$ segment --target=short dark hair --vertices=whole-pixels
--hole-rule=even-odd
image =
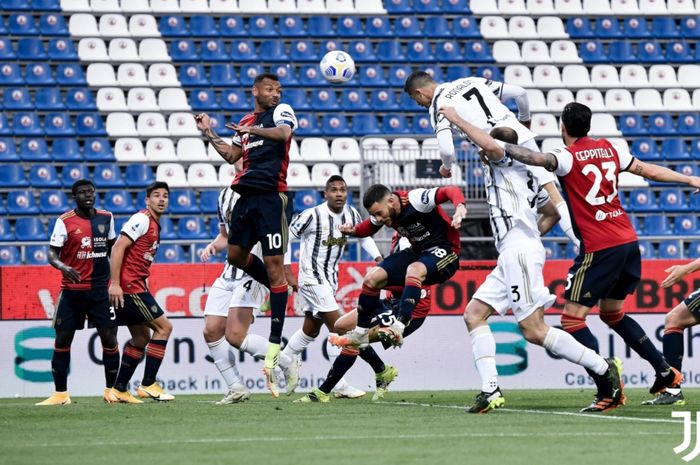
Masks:
[[[150,196],[152,192],[158,189],[165,189],[169,194],[169,187],[167,183],[162,181],[156,181],[147,186],[146,190],[147,196]]]
[[[265,79],[268,79],[279,82],[279,78],[276,74],[272,73],[262,73],[258,75],[257,75],[254,80],[253,85],[256,85],[260,83]]]
[[[342,182],[347,185],[347,183],[346,182],[342,176],[336,174],[329,177],[325,184],[325,190],[327,190],[330,188],[330,184],[334,182]]]
[[[432,82],[435,82],[432,76],[424,71],[418,70],[412,72],[408,77],[405,82],[404,88],[404,92],[409,94],[415,90],[424,86]]]
[[[374,184],[368,188],[363,197],[363,206],[368,210],[376,202],[382,201],[386,197],[390,195],[391,193],[390,189],[386,186],[381,184]]]
[[[568,134],[573,137],[583,137],[587,135],[590,130],[592,114],[590,108],[583,104],[576,102],[569,102],[564,108],[561,115],[561,120]]]
[[[72,195],[75,196],[77,192],[78,188],[88,185],[88,186],[92,186],[93,190],[97,190],[95,185],[91,180],[85,179],[81,179],[74,182],[71,188]]]
[[[494,139],[511,144],[518,144],[518,136],[517,132],[513,129],[508,127],[496,127],[489,133]]]

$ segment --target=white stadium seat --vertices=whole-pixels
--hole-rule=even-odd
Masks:
[[[473,14],[478,16],[489,15],[496,15],[501,13],[497,5],[496,0],[478,0],[480,1],[470,2],[470,8]]]
[[[117,71],[117,79],[121,87],[146,87],[149,85],[143,65],[136,63],[125,63],[120,65]]]
[[[549,111],[559,113],[562,111],[565,105],[575,100],[572,92],[567,89],[553,89],[548,92],[547,97],[547,104]]]
[[[608,111],[613,112],[618,112],[633,111],[635,109],[631,93],[626,89],[610,89],[605,94],[605,105]]]
[[[288,167],[287,176],[287,183],[289,187],[311,187],[312,183],[308,169],[306,165],[302,163],[289,163]]]
[[[418,142],[416,139],[403,137],[400,137],[393,140],[391,144],[391,156],[393,161],[413,161],[421,156],[421,150]]]
[[[587,67],[583,65],[565,65],[562,70],[562,81],[566,87],[573,88],[583,88],[592,86]]]
[[[311,174],[311,184],[317,187],[321,187],[325,185],[329,177],[335,175],[340,175],[340,171],[337,163],[317,163],[312,167]]]
[[[169,63],[157,63],[149,66],[148,73],[148,82],[151,87],[180,87],[180,83],[175,69],[173,65]],[[163,108],[162,104],[158,105]]]
[[[193,137],[186,137],[178,140],[176,148],[176,154],[179,161],[197,162],[198,161],[208,161],[207,150],[202,139]]]
[[[647,71],[642,65],[622,65],[620,72],[620,77],[621,85],[626,88],[646,88],[650,85],[647,78]]]
[[[156,170],[156,180],[168,183],[169,187],[172,188],[189,187],[183,166],[178,163],[164,163],[159,165]]]
[[[542,17],[537,20],[537,34],[539,38],[546,39],[567,39],[569,36],[565,29],[563,22],[560,17]]]
[[[497,39],[505,39],[510,38],[507,25],[505,18],[498,16],[487,16],[482,18],[480,24],[480,32],[483,37],[488,40]]]
[[[351,137],[339,137],[332,140],[330,148],[330,155],[333,160],[346,161],[359,161],[360,157],[360,152],[359,145],[356,139]]]
[[[161,89],[158,94],[158,106],[163,111],[187,111],[191,110],[185,91],[181,88],[167,88],[165,89]]]
[[[137,137],[138,135],[133,117],[130,113],[113,112],[107,115],[106,122],[106,130],[109,136],[118,137]]]
[[[212,143],[208,143],[207,146],[207,155],[208,161],[215,163],[221,163],[225,162],[221,156],[216,150]],[[226,143],[231,144],[231,138],[221,137]],[[291,160],[291,153],[290,158]]]
[[[188,136],[197,137],[201,136],[200,132],[197,128],[194,117],[191,113],[177,112],[170,115],[168,119],[168,127],[170,135],[175,136],[180,136],[184,137]]]
[[[60,7],[63,12],[87,12],[91,11],[90,6],[88,0],[60,0]]]
[[[512,39],[536,39],[540,37],[537,30],[534,20],[528,16],[516,16],[509,19],[508,24],[508,31]]]
[[[694,109],[690,95],[687,90],[675,88],[665,90],[663,94],[663,104],[665,111],[693,111]]]
[[[635,92],[634,97],[634,103],[636,110],[650,112],[661,111],[664,109],[662,100],[659,91],[655,89],[640,89]]]
[[[342,176],[346,182],[346,185],[351,188],[356,188],[360,186],[362,177],[362,173],[360,163],[346,163],[343,167],[342,172]]]
[[[638,5],[637,0],[611,0],[611,9],[613,14],[618,15],[637,14],[641,14]]]
[[[531,130],[543,137],[560,135],[559,125],[554,115],[547,113],[538,113],[532,114],[531,121]]]
[[[128,110],[123,90],[118,87],[102,87],[97,90],[96,101],[97,108],[101,111],[106,112],[124,112]]]
[[[239,8],[240,12],[245,13],[267,13],[268,11],[267,5],[265,0],[244,0],[239,3]]]
[[[93,63],[88,65],[86,75],[86,79],[89,85],[93,87],[114,86],[118,85],[114,69],[111,64],[105,63]]]
[[[99,32],[102,37],[129,37],[130,33],[127,24],[126,18],[120,14],[106,14],[101,16],[99,22]]]
[[[630,171],[622,171],[618,173],[618,187],[622,187],[626,188],[631,187],[648,187],[648,183],[645,178],[629,172]]]
[[[386,14],[386,10],[384,9],[382,0],[364,0],[360,1],[356,1],[355,6],[357,14],[376,14],[381,15]],[[303,0],[297,0],[298,7]]]
[[[100,35],[96,19],[93,14],[85,13],[77,13],[70,16],[69,23],[69,30],[71,37],[77,38],[88,37],[96,37]]]
[[[563,143],[561,138],[546,138],[542,140],[541,147],[541,153],[551,153],[554,149],[563,147]]]
[[[527,0],[526,4],[528,13],[534,16],[551,15],[556,14],[553,4],[553,0]]]
[[[498,0],[498,8],[501,13],[508,15],[522,15],[527,14],[527,10],[525,0]],[[478,1],[476,2],[472,1],[471,4],[478,3]]]
[[[390,150],[389,144],[386,139],[378,137],[370,137],[364,139],[361,144],[361,149],[364,160],[386,160],[389,158]]]
[[[237,0],[210,0],[209,7],[212,13],[225,14],[238,13],[239,11],[238,4]]]
[[[180,8],[181,12],[186,13],[207,13],[210,11],[209,6],[207,0],[180,0]]]
[[[510,84],[517,85],[525,88],[534,86],[531,71],[528,66],[515,64],[506,66],[504,73],[504,81]]]
[[[130,112],[140,112],[159,111],[160,109],[158,105],[154,91],[148,87],[141,87],[137,88],[133,88],[128,91],[127,104]]]
[[[673,67],[669,65],[653,65],[648,69],[649,83],[652,87],[663,88],[677,87],[678,83],[675,71]]]
[[[301,161],[301,156],[300,152],[299,145],[293,137],[290,142],[289,153],[290,162],[291,161]]]
[[[524,62],[529,63],[548,63],[552,61],[547,44],[543,41],[539,40],[527,40],[522,43],[521,54]]]
[[[378,182],[383,184],[392,186],[404,184],[404,180],[401,174],[400,166],[391,162],[385,162],[377,165],[377,169],[379,178]]]
[[[580,89],[576,94],[576,101],[585,105],[589,107],[592,112],[604,112],[608,111],[605,105],[604,99],[601,93],[598,89]]]
[[[667,7],[669,13],[675,15],[688,14],[692,14],[697,15],[700,9],[695,7],[693,0],[667,0]]]
[[[612,14],[609,0],[583,0],[583,9],[586,14],[593,15],[608,15]]]
[[[678,75],[677,77],[678,83],[681,87],[692,88],[696,88],[698,85],[698,76],[700,76],[700,65],[692,64],[686,64],[678,67]]]
[[[432,159],[440,158],[439,151],[439,147],[438,143],[437,138],[433,137],[423,140],[421,147],[421,158]]]
[[[307,161],[330,161],[331,158],[328,144],[324,138],[309,137],[302,139],[300,147],[299,146],[301,159]]]
[[[145,154],[146,160],[149,162],[172,161],[176,161],[177,159],[173,142],[170,138],[149,138],[146,143]]]
[[[270,11],[275,12],[275,14],[288,13],[293,13],[297,12],[297,6],[295,0],[268,0],[268,7]]]
[[[581,63],[582,59],[579,57],[578,50],[575,43],[569,40],[554,40],[550,46],[550,54],[553,62],[558,63]]]
[[[146,158],[143,146],[140,140],[136,138],[120,138],[115,141],[114,151],[115,157],[118,162],[137,162],[144,163],[146,162]]]
[[[665,15],[669,14],[669,10],[667,10],[666,6],[666,2],[662,0],[639,0],[639,7],[640,11],[647,15]],[[676,12],[671,12],[674,14]]]
[[[151,10],[155,13],[176,13],[180,12],[180,8],[177,0],[150,0]]]
[[[353,13],[355,12],[355,8],[353,0],[326,0],[326,8],[329,14],[342,14]]]
[[[531,112],[545,112],[549,111],[544,94],[543,94],[542,90],[536,89],[527,89],[527,93],[529,104],[529,108]]]
[[[132,39],[122,38],[115,39],[112,39],[109,44],[109,55],[110,61],[117,62],[129,62],[140,61],[138,50],[136,44]]]
[[[119,0],[90,0],[90,7],[93,12],[102,13],[113,13],[120,12],[121,8]]]
[[[580,0],[555,0],[554,7],[555,10],[558,15],[579,15],[584,13]]]
[[[214,166],[208,163],[192,163],[187,170],[187,182],[190,187],[219,187],[219,178],[216,170]]]
[[[152,11],[149,2],[145,0],[121,0],[120,4],[122,12],[131,14],[138,13],[146,13]]]
[[[613,115],[602,113],[593,113],[591,121],[591,127],[590,134],[593,136],[601,136],[605,137],[614,136],[621,136],[622,134],[617,128],[617,124]]]
[[[230,186],[237,173],[235,166],[227,163],[223,163],[219,168],[218,172],[219,186]]]
[[[617,68],[611,65],[594,65],[591,71],[591,83],[594,87],[601,88],[609,88],[620,87],[621,85]]]
[[[297,11],[302,14],[306,13],[317,14],[326,12],[325,0],[297,0]]]
[[[167,49],[167,46],[163,40],[159,38],[147,38],[140,41],[139,46],[139,56],[141,61],[152,62],[167,62],[172,60]]]
[[[693,91],[692,98],[692,104],[695,111],[700,111],[700,89],[697,89]]]
[[[169,135],[164,116],[160,113],[152,112],[146,112],[138,115],[137,122],[137,131],[140,136],[149,137],[164,137]]]
[[[533,80],[535,87],[546,88],[550,88],[563,87],[563,86],[559,69],[555,66],[551,65],[537,65],[533,71]]]
[[[492,54],[496,62],[503,63],[521,63],[523,60],[520,53],[520,49],[517,42],[512,40],[496,40],[492,47]]]
[[[78,54],[81,61],[89,62],[106,61],[110,61],[110,58],[107,53],[107,48],[103,40],[95,37],[86,38],[80,39],[78,46]]]

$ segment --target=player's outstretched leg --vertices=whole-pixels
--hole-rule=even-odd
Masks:
[[[330,393],[337,384],[354,364],[359,354],[359,350],[344,348],[336,359],[325,380],[319,388],[306,395],[301,398],[294,401],[299,403],[318,402],[328,402],[330,399]]]

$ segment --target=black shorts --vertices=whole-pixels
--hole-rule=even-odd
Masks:
[[[386,327],[394,323],[399,314],[399,307],[400,299],[386,299],[381,302],[382,306],[382,310],[381,311],[372,322],[370,326],[381,326]],[[425,320],[425,317],[412,319],[405,328],[403,334],[403,338],[405,338],[421,327]],[[380,341],[385,349],[392,347],[391,343],[387,341]]]
[[[165,314],[153,296],[148,292],[136,294],[124,294],[124,307],[120,308],[116,310],[117,320],[120,326],[144,324],[157,318]]]
[[[282,255],[286,252],[288,243],[288,225],[292,215],[292,205],[286,192],[273,192],[271,193],[243,193],[235,204],[230,219],[228,244],[249,248],[260,242],[264,256]]]
[[[387,286],[403,286],[405,283],[406,271],[410,264],[418,261],[424,264],[427,269],[427,274],[426,279],[423,284],[427,285],[440,284],[446,281],[455,274],[459,266],[459,257],[451,249],[439,248],[435,248],[430,251],[419,254],[410,249],[405,249],[399,252],[393,253],[383,260],[378,266],[384,269],[388,275],[388,281]]]
[[[589,307],[597,305],[600,299],[608,298],[618,300],[624,300],[626,296],[634,292],[640,280],[641,272],[641,258],[638,241],[621,245],[595,252],[579,254],[568,272],[565,299]]]
[[[686,304],[688,309],[695,319],[700,323],[700,289],[698,289],[692,293],[682,302]]]
[[[53,319],[53,327],[60,330],[71,331],[80,330],[84,328],[86,319],[90,322],[90,327],[94,327],[98,329],[116,327],[118,323],[116,317],[114,310],[110,305],[107,290],[96,291],[92,290],[86,291],[62,289],[59,295],[56,308]]]

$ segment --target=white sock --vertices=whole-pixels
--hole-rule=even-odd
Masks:
[[[242,343],[239,349],[241,351],[247,353],[251,355],[257,359],[264,359],[266,355],[269,342],[268,340],[261,336],[256,334],[248,334]]]
[[[496,342],[488,325],[483,325],[470,332],[474,361],[482,382],[482,392],[492,393],[498,386],[498,375],[496,365]]]
[[[312,342],[317,338],[311,337],[305,334],[301,328],[292,335],[285,347],[283,351],[287,356],[293,356],[302,353],[306,348]]]
[[[223,336],[220,340],[213,342],[207,344],[215,365],[224,379],[229,389],[234,387],[243,385],[243,381],[235,364],[235,357],[230,357],[231,347]]]
[[[565,201],[563,201],[556,205],[556,207],[560,215],[559,225],[564,232],[571,241],[578,247],[580,246],[580,242],[574,233],[569,211],[568,207]]]
[[[605,359],[594,351],[584,346],[568,333],[557,328],[551,327],[545,337],[543,347],[558,356],[589,369],[599,375],[603,375],[608,370],[608,364]]]

